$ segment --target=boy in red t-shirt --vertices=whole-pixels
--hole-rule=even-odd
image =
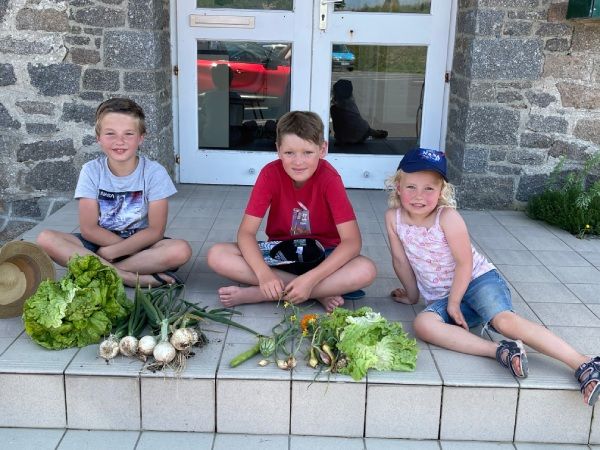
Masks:
[[[277,125],[277,150],[279,159],[267,164],[261,171],[253,189],[237,234],[237,243],[218,243],[208,251],[208,265],[220,275],[250,286],[246,287],[233,286],[223,287],[218,290],[221,302],[228,307],[245,303],[254,303],[284,299],[296,304],[315,297],[328,312],[344,303],[343,294],[356,291],[371,284],[376,275],[376,268],[371,260],[359,254],[362,244],[360,233],[353,209],[338,172],[324,159],[327,152],[323,123],[317,114],[310,112],[294,111],[282,116]],[[320,264],[304,273],[297,275],[267,265],[256,238],[259,227],[268,209],[266,233],[270,242],[300,238],[312,238],[318,240],[329,254]],[[297,217],[298,211],[306,213],[300,227],[293,216]]]

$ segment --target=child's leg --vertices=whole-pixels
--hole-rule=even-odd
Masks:
[[[225,306],[230,307],[240,304],[264,302],[268,300],[259,288],[259,281],[254,272],[243,257],[239,248],[236,243],[218,243],[211,247],[207,255],[207,262],[210,268],[220,275],[234,281],[248,285],[247,287],[242,287],[234,285],[222,287],[218,289],[219,298]],[[292,280],[296,276],[282,271],[276,271],[282,280],[286,283]]]
[[[163,239],[150,247],[113,264],[119,270],[133,274],[148,275],[156,273],[161,274],[165,271],[179,267],[184,264],[190,259],[192,252],[190,246],[187,241],[178,239]]]
[[[584,363],[588,362],[590,358],[576,351],[572,346],[543,326],[530,321],[511,312],[507,311],[499,314],[493,318],[491,323],[496,330],[502,334],[512,339],[519,339],[539,352],[563,362],[575,371]],[[583,392],[585,402],[587,403],[595,388],[598,381],[594,380],[587,385]]]
[[[95,253],[85,248],[80,239],[76,235],[53,230],[43,230],[38,236],[36,241],[53,260],[62,266],[66,266],[68,261],[73,255],[77,254],[81,256]]]

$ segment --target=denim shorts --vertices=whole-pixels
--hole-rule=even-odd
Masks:
[[[460,308],[465,320],[470,328],[483,324],[488,325],[493,318],[501,312],[508,311],[513,311],[510,291],[506,283],[499,273],[496,269],[492,269],[476,278],[470,282],[460,304]],[[433,312],[439,315],[445,323],[454,324],[447,311],[448,297],[434,301],[427,306],[424,311]]]

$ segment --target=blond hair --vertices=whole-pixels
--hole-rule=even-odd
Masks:
[[[389,191],[388,204],[389,208],[397,208],[401,206],[400,197],[397,190],[397,187],[405,173],[404,171],[398,170],[395,174],[386,179],[385,184],[386,189]],[[442,187],[439,199],[438,200],[438,206],[446,206],[456,208],[457,206],[455,195],[455,190],[453,185],[445,180],[443,177],[435,172],[432,172],[437,174],[442,183]]]
[[[138,130],[141,135],[146,135],[145,116],[142,108],[133,100],[126,98],[112,98],[105,101],[98,106],[95,117],[95,128],[96,136],[99,136],[101,132],[101,123],[103,118],[110,113],[116,113],[128,115],[137,120],[138,124]]]
[[[277,123],[277,145],[281,145],[282,138],[287,134],[293,134],[306,141],[311,142],[319,146],[324,143],[324,126],[322,120],[316,113],[308,111],[291,111],[282,116]]]

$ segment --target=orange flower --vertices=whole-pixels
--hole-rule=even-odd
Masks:
[[[301,329],[303,332],[307,332],[308,330],[309,325],[314,324],[317,318],[317,314],[307,314],[302,317],[300,324]]]

